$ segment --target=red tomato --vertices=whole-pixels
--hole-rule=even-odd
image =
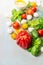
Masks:
[[[35,7],[30,8],[35,12],[37,11],[37,8]]]
[[[41,30],[38,30],[38,32],[39,36],[43,36],[43,30],[39,29]]]
[[[31,8],[27,10],[27,14],[32,15],[34,14],[34,12]]]
[[[19,34],[17,36],[16,41],[17,39],[17,44],[21,47],[25,49],[29,48],[31,44],[31,40],[32,40],[30,33],[29,35],[28,32],[23,30],[24,31],[19,32]]]
[[[15,22],[12,24],[13,28],[18,29],[20,26],[21,25],[17,22]]]
[[[28,18],[27,17],[27,15],[26,14],[22,14],[21,18],[22,17],[24,19]]]

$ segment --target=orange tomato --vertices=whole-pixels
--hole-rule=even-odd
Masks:
[[[27,14],[32,15],[34,14],[34,12],[31,8],[27,10]]]

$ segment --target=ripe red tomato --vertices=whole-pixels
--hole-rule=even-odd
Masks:
[[[37,7],[33,7],[31,8],[35,13],[37,11]]]
[[[17,22],[15,22],[12,24],[13,28],[18,29],[20,26],[21,25]]]
[[[41,30],[38,30],[38,32],[39,36],[43,36],[43,30],[39,29]]]
[[[17,39],[17,44],[21,47],[25,49],[29,48],[31,44],[31,40],[32,40],[30,33],[29,35],[28,32],[23,30],[24,31],[19,32],[19,34],[17,36],[16,41]]]
[[[22,14],[21,18],[22,17],[24,19],[28,18],[27,17],[27,15],[26,14]]]
[[[32,15],[34,14],[34,12],[31,8],[27,10],[27,14]]]

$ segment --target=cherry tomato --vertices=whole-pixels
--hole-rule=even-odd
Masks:
[[[32,2],[30,3],[32,7],[36,7],[37,6],[36,2]]]
[[[17,34],[13,32],[11,35],[11,38],[15,40],[16,40],[16,38]]]
[[[32,15],[34,14],[34,12],[31,8],[27,10],[27,14]]]
[[[43,30],[39,29],[41,30],[38,30],[38,32],[39,36],[43,36]]]
[[[22,14],[21,18],[22,17],[24,19],[28,18],[27,17],[27,15],[26,14]]]
[[[30,8],[35,12],[37,11],[37,8],[35,7]]]
[[[20,26],[21,25],[17,22],[15,22],[12,24],[13,28],[18,29]]]

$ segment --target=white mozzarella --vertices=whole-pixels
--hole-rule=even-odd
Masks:
[[[34,29],[35,28],[29,27],[28,30],[30,32],[32,32]]]
[[[23,24],[27,22],[27,20],[26,19],[22,19],[21,24]]]
[[[43,52],[43,47],[41,47],[41,52]]]
[[[31,20],[32,19],[32,15],[27,15],[27,20]]]
[[[11,27],[9,27],[7,32],[10,34],[13,32],[13,28]]]
[[[36,11],[33,15],[35,17],[39,17],[39,15]]]

